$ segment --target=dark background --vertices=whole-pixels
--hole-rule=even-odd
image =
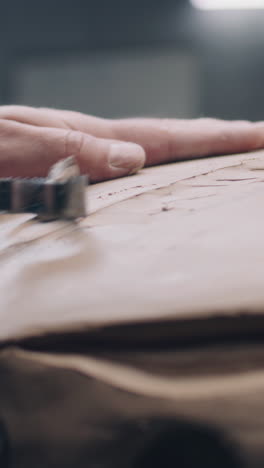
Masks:
[[[5,2],[1,1],[0,29],[0,104],[12,103],[69,108],[104,116],[142,115],[186,117],[211,116],[232,119],[263,119],[264,46],[264,11],[215,11],[207,12],[195,10],[187,0],[107,0],[66,0],[62,1],[50,0],[10,0]]]

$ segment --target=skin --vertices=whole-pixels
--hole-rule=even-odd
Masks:
[[[103,119],[71,111],[15,106],[0,106],[0,177],[17,176],[24,177],[45,176],[52,164],[70,155],[76,156],[82,173],[88,173],[91,181],[96,182],[120,177],[135,173],[144,166],[150,166],[174,161],[207,156],[239,153],[264,148],[264,122],[230,121],[203,118],[190,120],[137,118],[117,120]]]

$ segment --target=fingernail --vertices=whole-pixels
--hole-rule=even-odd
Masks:
[[[136,144],[132,143],[113,143],[110,148],[109,157],[108,161],[111,168],[123,170],[124,173],[131,174],[135,173],[143,167],[145,163],[145,153],[144,149],[140,146]]]

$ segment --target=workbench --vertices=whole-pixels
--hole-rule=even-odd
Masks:
[[[153,417],[174,418],[215,428],[228,440],[247,468],[264,467],[264,370],[264,224],[262,213],[264,194],[264,150],[252,153],[188,161],[144,169],[137,175],[87,187],[87,206],[89,215],[77,223],[56,222],[39,224],[31,214],[15,215],[2,214],[0,218],[0,263],[1,267],[0,326],[0,419],[8,429],[14,449],[14,466],[39,467],[60,466],[82,468],[83,455],[91,456],[84,433],[90,417],[94,424],[104,424],[118,420],[148,421]],[[124,457],[135,449],[122,443],[119,448]],[[103,465],[108,449],[102,451],[100,461]],[[49,424],[56,407],[56,424]],[[24,418],[27,422],[26,432],[21,422]],[[62,451],[58,448],[63,441],[66,448]]]

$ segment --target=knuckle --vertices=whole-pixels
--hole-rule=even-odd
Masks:
[[[0,137],[2,138],[10,133],[12,129],[10,123],[6,120],[0,116]]]
[[[163,118],[159,120],[158,127],[160,140],[159,143],[159,149],[161,153],[167,156],[178,155],[180,148],[178,139],[176,135],[177,135],[178,130],[176,130],[175,123],[173,119]]]
[[[224,142],[228,143],[233,141],[234,137],[233,133],[229,131],[222,130],[219,135],[220,140],[223,142]],[[218,138],[218,134],[216,134],[215,137]]]
[[[80,158],[83,153],[85,143],[87,143],[87,138],[92,138],[83,134],[85,133],[83,133],[78,131],[70,130],[66,132],[65,137],[65,155],[67,156],[74,155],[77,159]]]
[[[163,118],[159,120],[159,127],[161,131],[168,134],[169,132],[170,134],[173,129],[173,128],[175,125],[172,119],[164,118]]]

